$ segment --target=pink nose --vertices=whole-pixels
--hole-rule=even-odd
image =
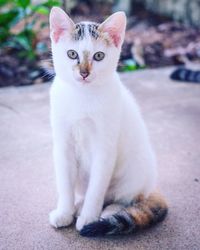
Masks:
[[[80,71],[80,74],[84,79],[88,77],[89,73],[88,71]]]

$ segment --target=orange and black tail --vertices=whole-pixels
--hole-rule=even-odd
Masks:
[[[168,210],[167,205],[164,199],[158,194],[152,194],[147,198],[139,197],[133,204],[129,206],[122,209],[116,213],[113,214],[106,218],[100,218],[100,220],[89,224],[84,226],[80,233],[82,236],[89,237],[95,237],[109,235],[120,235],[124,234],[133,233],[162,221],[166,216]]]

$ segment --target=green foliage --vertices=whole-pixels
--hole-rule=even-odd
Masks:
[[[15,49],[19,52],[19,56],[23,57],[27,57],[30,59],[35,59],[36,55],[37,43],[37,31],[33,28],[38,20],[35,15],[37,14],[42,15],[48,15],[50,10],[52,6],[58,6],[61,4],[59,0],[48,0],[41,4],[32,4],[32,0],[0,0],[0,48],[10,47]],[[23,22],[23,27],[17,34],[13,32],[13,28],[20,22]],[[40,28],[43,28],[48,24],[44,22],[40,22]],[[41,48],[45,46],[40,46]]]

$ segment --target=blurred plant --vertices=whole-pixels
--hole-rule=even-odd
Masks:
[[[45,48],[44,44],[38,43],[37,38],[37,31],[33,29],[38,19],[35,15],[37,14],[44,15],[48,15],[49,11],[52,6],[58,6],[61,4],[59,0],[49,0],[40,4],[33,4],[31,0],[0,0],[0,48],[3,48],[7,47],[12,48],[18,51],[18,55],[22,57],[22,58],[35,59],[37,54],[36,51],[37,47],[40,51]],[[14,30],[15,26],[21,22],[22,24],[22,29],[16,33]],[[43,28],[48,24],[45,22],[40,20],[40,28]]]

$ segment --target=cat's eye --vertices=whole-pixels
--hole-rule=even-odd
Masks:
[[[94,60],[99,61],[103,60],[105,56],[105,54],[104,53],[99,51],[100,52],[96,52],[93,57]]]
[[[69,50],[68,49],[67,54],[70,59],[77,59],[78,57],[78,53],[74,50]]]

